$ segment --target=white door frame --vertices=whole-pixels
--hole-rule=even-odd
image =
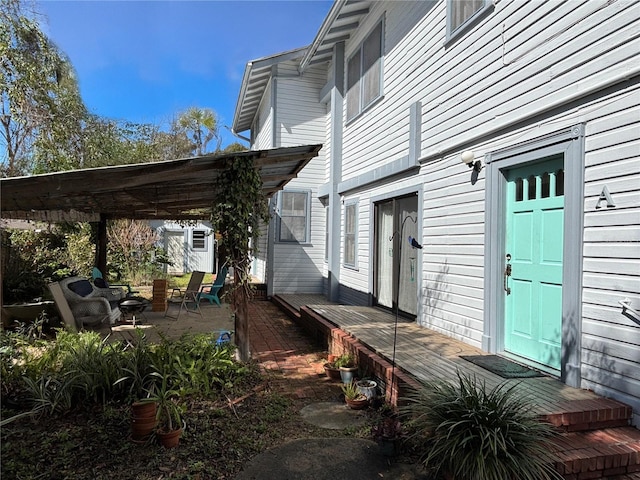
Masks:
[[[564,157],[565,183],[563,274],[561,380],[570,386],[579,387],[581,380],[582,283],[584,196],[584,126],[580,124],[552,134],[490,153],[485,156],[486,172],[485,207],[486,214],[485,229],[485,257],[484,328],[482,346],[484,350],[493,353],[501,353],[504,349],[504,293],[503,289],[505,213],[505,200],[506,181],[504,173],[507,169],[526,164],[541,158],[561,153]]]

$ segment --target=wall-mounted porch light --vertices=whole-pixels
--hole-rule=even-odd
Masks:
[[[480,172],[482,168],[481,160],[476,160],[474,163],[475,153],[472,151],[464,151],[461,155],[461,159],[463,163],[472,168],[477,172]]]

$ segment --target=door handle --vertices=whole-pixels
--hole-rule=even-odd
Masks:
[[[510,263],[509,263],[511,259],[511,255],[507,253],[506,257],[506,261],[507,261],[503,277],[503,288],[506,293],[506,295],[510,295],[511,291],[511,289],[508,285],[508,277],[510,277],[512,272],[512,267]]]

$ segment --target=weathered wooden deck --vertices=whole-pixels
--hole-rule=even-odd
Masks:
[[[473,375],[491,388],[501,383],[516,384],[516,390],[526,395],[539,414],[555,413],[563,409],[566,401],[585,400],[594,400],[599,398],[590,391],[569,387],[551,376],[511,379],[507,380],[460,357],[462,355],[481,355],[486,353],[479,349],[414,323],[400,319],[397,325],[395,360],[396,366],[420,381],[426,381],[438,379],[455,379],[457,372]],[[306,295],[278,295],[296,310],[306,306],[354,337],[390,363],[393,359],[393,347],[395,315],[380,309],[360,306],[338,305],[328,301],[322,295]]]
[[[390,397],[387,385],[387,397],[393,400],[402,387],[418,381],[441,379],[455,380],[458,372],[474,376],[489,388],[505,383],[526,398],[535,413],[557,426],[560,432],[550,453],[550,460],[566,480],[600,479],[627,480],[640,478],[640,432],[629,424],[632,414],[631,408],[615,400],[600,397],[589,391],[566,386],[557,379],[548,375],[532,378],[506,379],[462,359],[460,355],[481,355],[486,354],[476,348],[421,326],[401,320],[396,324],[394,314],[375,308],[332,304],[320,295],[278,295],[272,300],[300,322],[301,326],[332,349],[332,343],[342,343],[359,352],[359,357],[374,365],[374,373],[392,384]],[[390,363],[394,361],[394,336],[395,338],[395,367]]]

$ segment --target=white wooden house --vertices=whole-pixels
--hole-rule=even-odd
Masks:
[[[167,252],[171,264],[166,264],[166,274],[182,274],[197,271],[211,273],[216,271],[217,247],[215,238],[210,223],[198,223],[194,225],[184,225],[168,221],[151,221],[150,226],[159,234],[161,245]]]
[[[326,293],[331,300],[398,310],[420,324],[491,352],[503,354],[546,371],[569,384],[632,404],[637,425],[640,407],[640,3],[628,0],[587,0],[528,2],[501,0],[438,0],[430,1],[336,1],[310,46],[248,63],[234,119],[235,132],[250,130],[254,149],[323,142],[322,152],[272,203],[273,218],[254,272],[264,277],[270,293]],[[409,236],[424,248],[412,248]]]

